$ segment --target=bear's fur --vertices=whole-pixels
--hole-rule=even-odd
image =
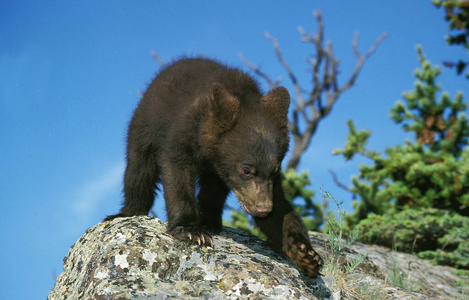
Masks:
[[[106,220],[137,215],[147,215],[153,205],[157,184],[162,184],[168,217],[168,232],[176,238],[212,246],[212,240],[207,231],[219,232],[222,227],[222,212],[227,195],[232,189],[247,213],[253,216],[256,223],[275,249],[284,252],[297,267],[309,276],[317,276],[322,260],[311,246],[305,226],[284,195],[280,170],[281,163],[288,149],[287,115],[290,99],[288,91],[280,86],[263,96],[256,82],[240,70],[229,68],[212,60],[200,58],[192,58],[177,61],[163,69],[151,83],[134,113],[128,130],[127,163],[124,179],[124,204],[119,214],[110,216]],[[197,185],[199,189],[196,197]]]

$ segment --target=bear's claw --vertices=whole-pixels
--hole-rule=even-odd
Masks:
[[[200,228],[195,226],[178,226],[168,232],[172,235],[172,236],[179,240],[198,244],[200,246],[204,245],[209,246],[213,248],[213,241],[210,235],[204,231]]]
[[[295,265],[304,273],[308,276],[312,277],[316,277],[320,274],[319,271],[323,265],[323,261],[319,254],[314,250],[310,244],[303,243],[296,241],[295,242],[293,237],[289,237],[285,253],[291,262]]]

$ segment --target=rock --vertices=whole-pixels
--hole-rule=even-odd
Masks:
[[[148,217],[117,218],[111,222],[101,223],[89,229],[72,247],[64,260],[64,271],[59,277],[48,299],[210,299],[268,298],[273,299],[317,299],[314,295],[329,297],[331,293],[321,279],[311,279],[304,276],[280,254],[275,252],[264,242],[244,232],[227,228],[219,235],[213,235],[214,249],[192,245],[177,241],[166,233],[166,226],[157,219]]]
[[[415,255],[393,251],[391,249],[375,245],[368,245],[356,242],[344,249],[345,261],[350,261],[356,259],[360,256],[366,256],[365,260],[354,271],[364,276],[371,276],[370,280],[375,282],[375,284],[381,283],[385,295],[385,299],[466,299],[469,292],[469,277],[456,275],[456,269],[445,266],[434,265],[428,260],[421,259]],[[310,232],[310,236],[313,246],[322,253],[330,253],[330,250],[323,247],[327,244],[328,235],[314,232]],[[399,277],[408,288],[407,290],[396,286],[392,283],[392,277]],[[419,291],[417,292],[409,290],[409,288]]]
[[[167,234],[165,224],[154,218],[141,216],[129,218],[118,218],[110,222],[103,222],[89,229],[71,248],[64,260],[64,271],[59,277],[47,299],[53,300],[60,299],[335,299],[346,299],[355,294],[341,290],[339,279],[329,276],[320,276],[316,279],[305,277],[279,253],[272,250],[266,243],[251,235],[235,229],[225,228],[220,235],[213,235],[214,248],[201,247],[177,241]],[[448,286],[461,279],[451,273],[451,268],[433,266],[410,255],[392,252],[384,248],[358,244],[354,244],[346,250],[350,260],[362,253],[368,253],[367,259],[354,271],[361,281],[373,286],[381,287],[379,293],[389,299],[423,299],[442,298],[440,292],[451,300],[460,293],[457,288]],[[421,267],[421,271],[428,277],[435,289],[424,287],[425,294],[410,291],[396,287],[386,281],[390,260],[406,268],[409,261]],[[324,248],[326,235],[312,233],[311,237],[315,247],[325,255],[328,250]]]

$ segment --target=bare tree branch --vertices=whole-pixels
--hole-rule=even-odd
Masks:
[[[301,92],[302,90],[296,77],[286,61],[284,60],[280,50],[280,48],[277,40],[267,32],[266,31],[265,36],[265,37],[272,42],[278,61],[282,64],[294,86],[297,98],[297,104],[299,107],[303,107],[303,98]]]
[[[324,23],[320,11],[312,12],[318,24],[318,31],[312,34],[308,34],[302,27],[298,28],[302,41],[313,45],[315,52],[308,61],[310,66],[312,89],[307,92],[301,87],[297,77],[283,57],[279,44],[276,38],[267,32],[264,37],[271,41],[279,63],[283,66],[287,73],[290,80],[294,86],[296,99],[292,114],[292,121],[288,124],[294,140],[292,154],[288,163],[288,168],[297,169],[301,156],[308,147],[320,121],[328,115],[341,94],[350,88],[355,82],[364,63],[375,51],[380,43],[388,34],[384,33],[376,39],[374,43],[367,52],[362,56],[358,50],[358,33],[355,33],[352,43],[352,49],[357,59],[355,67],[351,75],[342,86],[338,83],[339,68],[339,61],[334,55],[332,42],[328,41],[324,42]],[[280,81],[272,81],[268,75],[262,72],[259,68],[242,57],[241,59],[247,67],[254,71],[257,75],[266,80],[270,88],[275,87]]]
[[[364,63],[375,51],[382,40],[388,36],[388,32],[385,32],[379,36],[375,41],[374,43],[366,53],[362,56],[359,52],[357,48],[358,38],[358,33],[355,34],[354,39],[352,42],[352,47],[354,52],[357,57],[357,62],[354,70],[352,75],[347,82],[343,87],[339,89],[339,93],[341,93],[351,87],[354,83]]]
[[[356,59],[360,59],[361,56],[358,50],[357,46],[358,44],[359,34],[360,33],[356,32],[354,33],[354,37],[352,41],[352,48],[356,57],[358,58]]]
[[[158,64],[162,67],[166,66],[165,65],[165,62],[159,58],[159,57],[155,51],[153,50],[150,51],[151,55]]]
[[[270,89],[272,89],[276,87],[282,80],[281,76],[275,80],[273,80],[265,73],[260,70],[260,67],[257,66],[245,59],[245,58],[241,52],[240,53],[239,51],[238,56],[243,63],[249,68],[258,76],[264,79],[267,83]]]
[[[328,170],[331,175],[332,175],[334,183],[339,187],[349,192],[351,192],[351,189],[341,182],[339,180],[335,172],[331,169]]]
[[[150,53],[153,58],[160,66],[161,67],[163,67],[167,64],[162,60],[160,59],[156,52],[152,49],[151,51],[150,49]],[[138,89],[137,92],[139,99],[142,99],[144,94],[144,93],[145,92],[140,89]],[[150,211],[150,214],[152,214],[155,212]],[[156,217],[156,213],[154,216]]]

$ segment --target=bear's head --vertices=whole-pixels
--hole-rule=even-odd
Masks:
[[[255,217],[265,217],[272,211],[273,203],[273,192],[274,180],[278,180],[282,161],[288,149],[289,140],[287,127],[288,123],[287,115],[290,99],[288,91],[282,87],[275,88],[263,97],[261,94],[253,93],[249,95],[250,99],[239,99],[231,94],[220,84],[214,83],[211,88],[210,105],[210,116],[203,128],[203,136],[206,142],[204,147],[208,147],[213,165],[218,174],[235,194],[246,212]]]

